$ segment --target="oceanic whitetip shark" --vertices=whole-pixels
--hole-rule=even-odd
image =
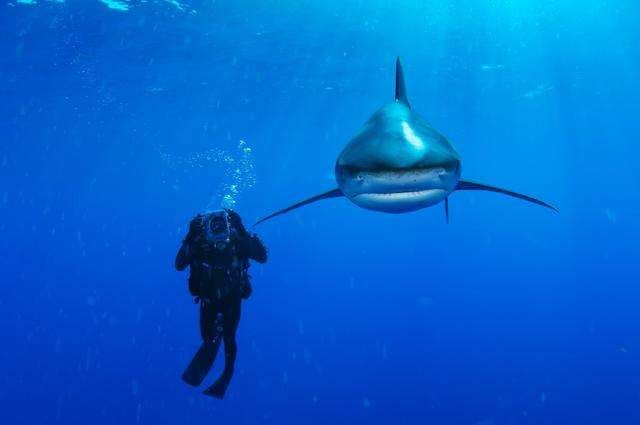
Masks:
[[[351,139],[337,159],[335,173],[337,188],[302,201],[262,218],[256,224],[320,200],[345,196],[361,208],[390,213],[404,213],[432,206],[444,201],[446,217],[449,221],[448,196],[455,191],[481,190],[500,193],[549,208],[557,212],[556,208],[538,199],[509,190],[461,179],[461,164],[460,157],[448,140],[434,129],[411,108],[407,96],[402,66],[398,57],[396,64],[395,100],[375,112],[359,132]]]

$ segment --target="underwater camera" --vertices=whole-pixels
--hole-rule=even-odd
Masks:
[[[229,216],[227,210],[218,210],[220,211],[215,211],[208,214],[204,217],[204,227],[206,231],[206,240],[213,245],[216,249],[221,250],[225,248],[229,242],[231,237],[231,230],[229,222]]]

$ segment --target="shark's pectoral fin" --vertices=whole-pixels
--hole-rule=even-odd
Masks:
[[[344,196],[340,189],[337,188],[332,190],[315,196],[305,200],[299,202],[288,207],[273,213],[261,219],[253,225],[257,225],[276,216],[284,214],[293,210],[315,202],[317,201]]]
[[[445,199],[445,204],[444,202],[445,210],[446,222],[448,225],[449,221],[449,201],[447,196]]]
[[[496,187],[473,182],[460,180],[457,185],[455,189],[456,191],[463,190],[474,190],[489,191],[503,194],[520,199],[548,208],[556,212],[559,212],[558,209],[551,205],[538,199],[529,196],[504,189]]]

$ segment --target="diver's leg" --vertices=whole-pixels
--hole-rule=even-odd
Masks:
[[[199,386],[202,382],[211,368],[214,362],[221,343],[221,337],[219,311],[210,303],[201,300],[200,315],[200,329],[203,342],[182,376],[183,381],[192,386]]]
[[[241,299],[230,301],[226,309],[224,329],[223,333],[225,354],[225,364],[224,369],[221,375],[215,383],[204,391],[204,394],[212,396],[221,399],[223,398],[233,375],[237,352],[236,333],[240,318],[241,310]]]
[[[241,299],[235,299],[230,304],[228,311],[229,318],[225,327],[223,335],[225,351],[225,365],[222,376],[230,380],[233,374],[237,352],[236,334],[240,319],[241,311]]]

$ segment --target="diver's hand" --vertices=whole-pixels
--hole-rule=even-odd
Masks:
[[[237,243],[238,251],[242,256],[252,259],[260,263],[265,263],[267,260],[267,253],[266,249],[264,245],[260,239],[256,234],[251,234],[247,233],[247,234],[243,236],[239,235],[237,239]]]
[[[238,213],[234,211],[228,210],[228,215],[230,227],[240,236],[250,236],[243,224],[241,218]]]
[[[236,244],[238,250],[241,254],[242,255],[246,255],[246,254],[250,248],[250,236],[241,234],[236,231],[232,232],[232,237]]]
[[[249,298],[251,295],[253,291],[250,281],[246,281],[242,288],[241,298],[245,300]]]
[[[204,234],[205,229],[204,228],[202,217],[204,217],[200,214],[198,214],[190,221],[189,228],[187,235],[184,242],[191,243],[200,236]]]
[[[195,248],[198,254],[198,258],[209,258],[212,254],[213,256],[213,248],[210,243],[205,239],[207,238],[200,238]]]

